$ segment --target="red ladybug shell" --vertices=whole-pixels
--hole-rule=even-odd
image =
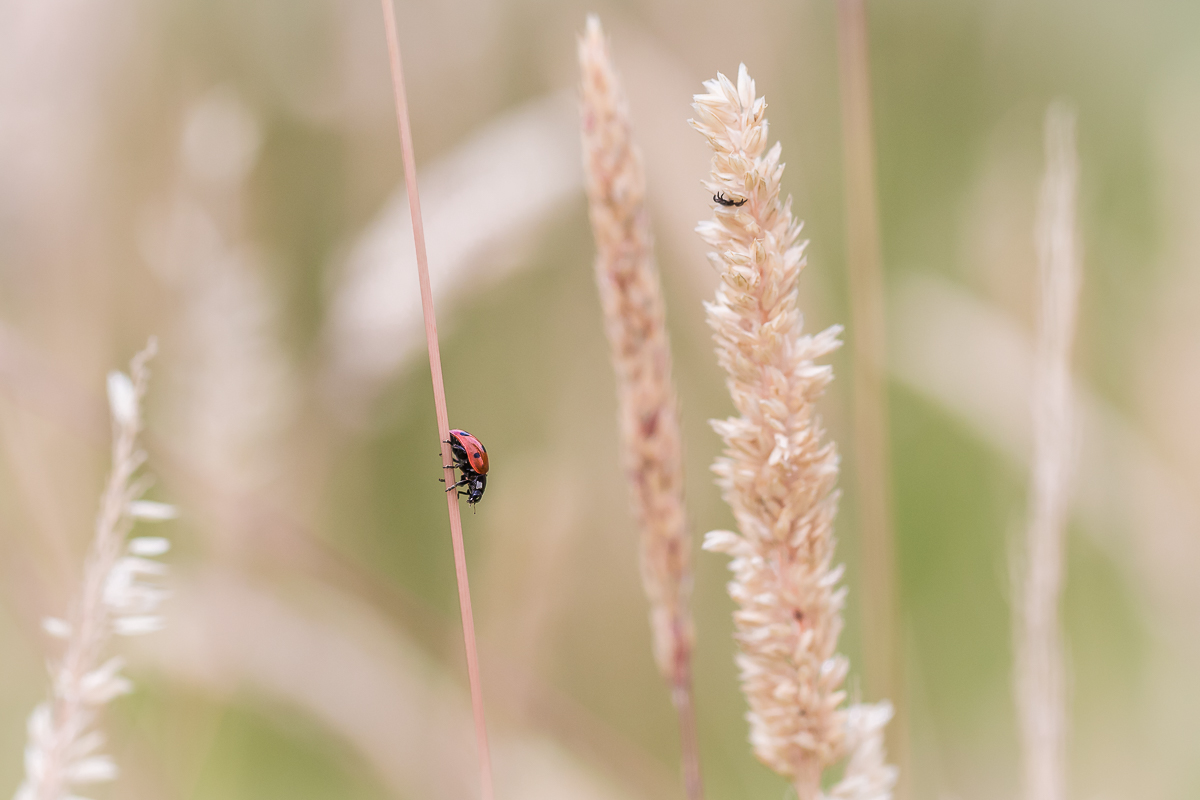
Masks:
[[[450,431],[451,437],[457,440],[466,452],[468,457],[468,462],[473,470],[481,475],[486,475],[489,468],[489,463],[486,449],[476,437],[462,430],[455,429]]]

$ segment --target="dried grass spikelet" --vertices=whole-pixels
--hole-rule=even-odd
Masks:
[[[709,532],[703,547],[732,556],[730,593],[739,606],[735,619],[742,683],[750,708],[751,742],[759,759],[793,781],[801,800],[819,797],[822,770],[850,752],[845,779],[834,788],[834,797],[888,797],[896,772],[882,761],[881,729],[891,712],[888,704],[841,709],[848,661],[836,652],[845,590],[837,587],[843,568],[832,566],[839,458],[834,443],[825,443],[815,404],[833,378],[831,368],[818,362],[840,346],[838,325],[813,336],[804,334],[797,304],[797,279],[804,262],[804,243],[798,242],[801,227],[779,195],[783,168],[779,143],[767,151],[766,108],[743,64],[735,87],[723,74],[705,84],[708,92],[695,97],[693,126],[707,138],[715,153],[706,190],[740,206],[716,204],[714,217],[696,228],[712,250],[709,257],[723,279],[714,302],[705,304],[720,364],[729,374],[727,384],[739,416],[711,423],[727,444],[712,468],[742,532]],[[848,733],[848,720],[855,719],[855,736]]]
[[[643,535],[642,563],[645,588],[651,600],[656,662],[666,678],[672,677],[680,650],[691,650],[692,630],[687,604],[691,581],[689,540],[684,512],[681,445],[660,281],[653,261],[651,236],[644,206],[645,182],[638,152],[632,141],[627,110],[609,60],[599,22],[592,16],[578,50],[583,72],[583,134],[589,211],[597,246],[596,276],[617,378],[623,455],[633,494],[633,504]]]
[[[644,203],[645,182],[640,153],[633,141],[626,100],[610,60],[600,22],[592,15],[578,47],[582,76],[581,123],[589,212],[597,248],[595,271],[616,376],[622,453],[641,536],[641,572],[649,602],[656,664],[673,689],[674,701],[680,714],[685,774],[689,797],[700,797],[691,705],[691,658],[694,633],[689,604],[691,588],[690,542],[684,509],[681,436],[674,389],[662,291],[652,252],[652,239]]]
[[[73,786],[114,779],[118,770],[111,757],[97,753],[105,738],[93,725],[101,708],[115,697],[131,691],[131,682],[120,674],[124,661],[117,655],[102,662],[103,651],[112,635],[136,635],[160,629],[163,620],[155,613],[166,591],[144,578],[161,576],[166,568],[152,558],[166,552],[170,543],[159,537],[126,538],[136,520],[164,520],[174,516],[173,506],[139,499],[147,484],[134,476],[146,457],[136,444],[142,426],[141,403],[148,376],[146,364],[155,351],[154,340],[132,360],[130,377],[117,371],[108,375],[108,393],[114,432],[111,473],[103,496],[84,572],[81,591],[68,620],[48,618],[42,623],[47,633],[66,642],[64,656],[51,667],[52,688],[50,701],[38,705],[28,719],[28,741],[25,751],[25,779],[17,791],[14,800],[63,800],[76,797]]]

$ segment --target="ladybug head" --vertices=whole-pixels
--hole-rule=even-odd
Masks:
[[[470,478],[467,484],[467,499],[469,504],[473,505],[481,500],[486,487],[487,479],[487,475],[477,475]]]

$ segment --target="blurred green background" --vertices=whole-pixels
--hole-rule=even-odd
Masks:
[[[41,616],[63,613],[80,570],[107,461],[102,382],[155,332],[162,343],[149,396],[152,496],[180,504],[183,518],[169,526],[176,591],[164,633],[128,645],[137,692],[112,704],[105,722],[123,777],[96,797],[161,798],[469,798],[475,779],[452,559],[437,476],[436,431],[399,190],[403,182],[378,3],[285,0],[0,0],[0,785],[18,786],[26,716],[47,690]],[[1200,592],[1197,588],[1200,358],[1200,6],[1194,3],[870,1],[868,13],[889,340],[891,455],[913,798],[1003,798],[1018,792],[1008,566],[1026,517],[1028,374],[995,353],[1028,353],[1037,289],[1033,232],[1047,103],[1063,98],[1077,109],[1084,278],[1075,364],[1086,412],[1063,612],[1069,657],[1072,797],[1200,797]],[[677,798],[675,716],[655,668],[617,450],[614,385],[597,302],[574,122],[575,38],[592,10],[605,24],[644,152],[684,425],[689,515],[694,536],[733,524],[707,472],[719,445],[706,420],[731,413],[700,306],[716,282],[691,226],[707,214],[705,144],[685,123],[702,80],[749,66],[788,164],[784,185],[811,241],[800,296],[810,331],[849,320],[835,10],[832,0],[604,3],[473,0],[450,4],[397,1],[438,306],[451,423],[481,437],[493,463],[486,499],[464,521],[500,797]],[[750,754],[733,657],[724,557],[696,552],[697,710],[709,798],[784,798],[790,789]],[[842,651],[862,663],[849,348],[832,361],[839,378],[821,408],[844,457],[838,546],[850,590]]]

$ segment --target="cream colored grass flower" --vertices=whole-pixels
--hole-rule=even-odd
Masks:
[[[682,446],[661,285],[654,261],[649,222],[644,204],[646,184],[639,151],[633,140],[626,100],[614,70],[599,21],[593,15],[578,46],[582,77],[581,126],[589,213],[597,248],[595,271],[617,383],[622,453],[634,510],[641,532],[641,568],[644,587],[649,599],[655,658],[661,673],[669,681],[680,720],[685,786],[690,800],[702,797],[693,712],[691,671],[693,628],[689,602],[692,581],[691,548],[683,499]]]
[[[896,774],[882,762],[881,729],[891,712],[886,704],[841,709],[848,662],[836,650],[846,589],[837,587],[843,570],[832,563],[835,542],[832,526],[837,506],[838,453],[834,444],[827,441],[814,405],[833,378],[830,366],[819,363],[840,345],[838,325],[815,335],[804,335],[797,303],[797,278],[805,263],[800,224],[791,216],[790,200],[780,201],[781,145],[767,148],[766,106],[743,65],[735,85],[722,75],[704,85],[709,92],[695,97],[693,126],[707,138],[714,152],[707,190],[718,197],[713,218],[697,227],[722,278],[715,301],[706,305],[720,365],[729,373],[727,384],[739,416],[712,423],[727,445],[713,468],[741,532],[715,531],[707,535],[704,548],[732,555],[730,592],[739,607],[735,619],[742,683],[750,708],[751,742],[759,759],[793,781],[801,800],[819,797],[822,770],[851,752],[846,777],[834,790],[834,797],[887,797]]]
[[[52,684],[51,699],[36,706],[28,721],[28,743],[25,750],[25,780],[17,790],[14,800],[80,800],[73,790],[76,786],[114,779],[118,770],[111,757],[97,753],[105,739],[94,723],[101,708],[114,698],[132,690],[131,682],[119,673],[125,662],[117,655],[102,661],[103,651],[112,635],[136,635],[160,629],[163,620],[155,613],[167,592],[152,580],[163,575],[167,567],[153,559],[169,550],[168,540],[158,537],[126,538],[136,520],[159,521],[174,517],[173,506],[139,499],[147,484],[134,477],[146,456],[136,445],[142,424],[141,405],[148,374],[146,363],[155,350],[153,339],[148,347],[132,360],[131,377],[117,371],[108,375],[108,393],[114,432],[112,472],[102,499],[94,536],[84,572],[82,589],[70,619],[47,618],[43,625],[48,635],[67,640],[64,655],[51,669]]]
[[[645,181],[639,154],[631,136],[628,111],[612,68],[598,20],[592,16],[578,49],[583,73],[583,141],[590,216],[597,247],[596,276],[617,378],[622,446],[626,469],[632,488],[633,504],[642,532],[642,566],[644,583],[651,602],[656,661],[666,677],[673,676],[680,649],[690,651],[692,631],[687,602],[690,585],[690,545],[683,504],[682,451],[662,293],[652,251],[652,241],[644,205]]]

